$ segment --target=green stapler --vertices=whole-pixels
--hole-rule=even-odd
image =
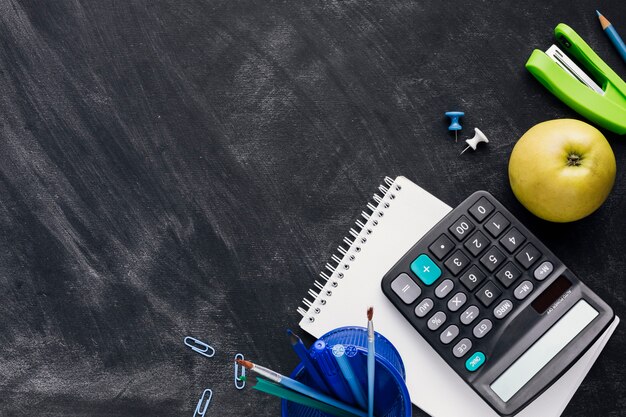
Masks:
[[[526,64],[526,68],[552,93],[570,107],[586,118],[600,126],[618,134],[626,134],[626,84],[588,45],[573,29],[562,23],[555,28],[556,39],[565,50],[582,64],[587,71],[589,75],[580,68],[560,49],[556,45],[552,45],[546,52],[534,50]]]

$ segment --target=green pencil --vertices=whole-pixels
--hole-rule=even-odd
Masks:
[[[325,412],[326,413],[339,417],[354,417],[356,415],[312,398],[293,391],[275,383],[265,380],[260,377],[250,377],[244,376],[239,379],[255,381],[255,385],[251,386],[255,389],[287,400],[296,403]]]

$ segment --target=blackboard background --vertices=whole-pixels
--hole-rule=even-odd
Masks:
[[[602,297],[625,318],[626,182],[626,141],[606,131],[619,165],[615,188],[604,206],[589,218],[569,225],[548,224],[533,217],[513,198],[506,175],[508,157],[515,142],[530,126],[547,119],[578,116],[545,91],[523,67],[533,48],[546,49],[553,41],[552,30],[559,21],[568,23],[623,77],[626,67],[602,32],[594,12],[597,7],[626,35],[626,3],[619,0],[597,2],[581,0],[508,2],[466,1],[154,1],[19,1],[0,1],[0,414],[4,416],[190,416],[204,387],[215,390],[208,416],[278,416],[280,401],[251,390],[239,392],[233,388],[231,359],[236,351],[286,374],[298,363],[285,338],[286,327],[297,329],[297,307],[317,274],[385,175],[405,175],[453,206],[478,188],[492,192]],[[565,412],[566,416],[621,416],[626,408],[625,331],[621,325]],[[492,139],[489,145],[459,157],[463,144],[452,141],[443,112],[454,109],[465,110],[463,140],[478,126]],[[210,361],[186,349],[181,340],[188,334],[209,342],[219,352]]]

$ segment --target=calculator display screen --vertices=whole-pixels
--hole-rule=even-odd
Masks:
[[[599,314],[586,300],[581,299],[538,340],[489,386],[504,402],[512,398],[517,392],[553,358],[575,338]]]
[[[563,276],[560,276],[533,301],[531,305],[539,314],[543,314],[554,302],[570,288],[572,284],[568,279]]]

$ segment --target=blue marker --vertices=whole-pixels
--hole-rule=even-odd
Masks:
[[[322,375],[331,391],[344,403],[353,404],[355,402],[352,394],[332,354],[323,340],[317,340],[313,346],[313,359],[321,371]]]
[[[300,358],[307,373],[311,378],[316,388],[320,391],[326,394],[330,392],[327,386],[315,365],[312,361],[310,354],[300,338],[289,329],[286,331],[290,338],[293,349]]]
[[[346,381],[347,381],[352,393],[356,400],[359,406],[363,409],[367,409],[366,397],[362,386],[356,377],[348,359],[346,348],[341,344],[337,344],[332,347],[332,352],[341,370]]]
[[[451,121],[451,122],[448,128],[449,131],[454,131],[455,133],[455,142],[459,141],[458,140],[457,132],[463,128],[459,122],[459,118],[463,116],[464,116],[464,112],[456,111],[450,111],[445,113],[446,116],[450,117]]]

